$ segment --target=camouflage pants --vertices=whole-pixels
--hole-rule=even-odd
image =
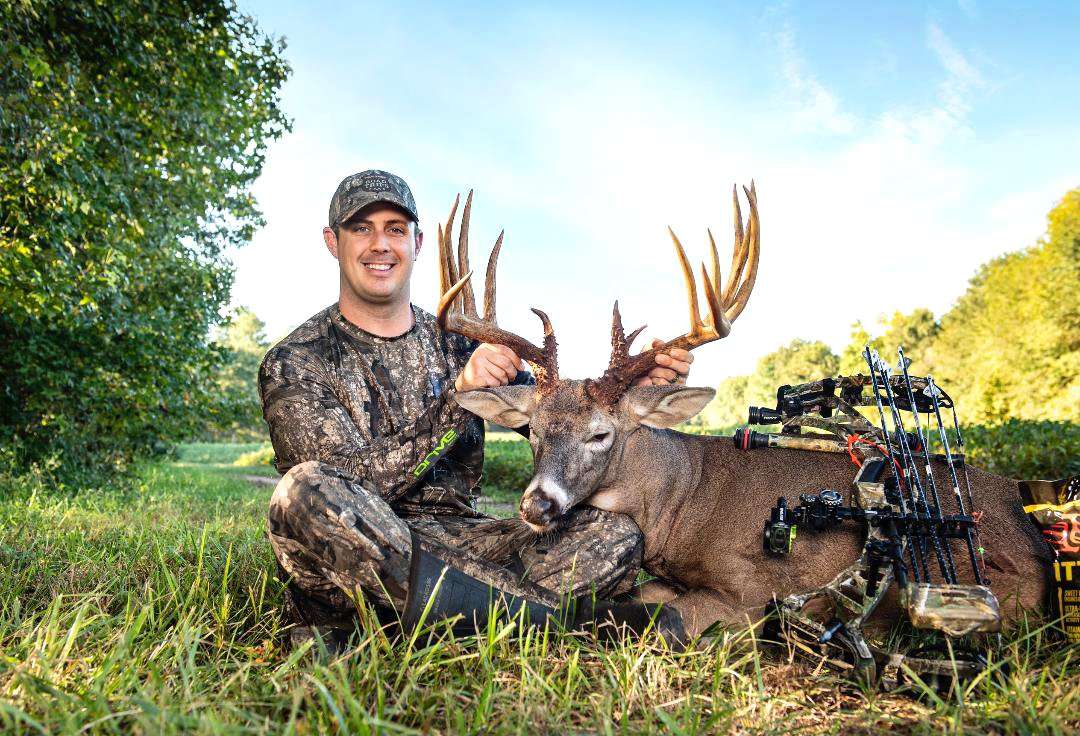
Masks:
[[[278,483],[269,506],[269,537],[279,563],[295,587],[324,606],[341,611],[352,608],[351,598],[361,595],[377,605],[403,611],[407,593],[412,544],[410,530],[416,533],[426,551],[498,589],[556,606],[560,595],[578,595],[595,591],[598,597],[609,597],[630,589],[642,561],[643,537],[634,523],[626,517],[586,507],[569,512],[557,530],[537,537],[518,520],[454,515],[401,515],[353,475],[323,463],[311,461],[293,467]]]

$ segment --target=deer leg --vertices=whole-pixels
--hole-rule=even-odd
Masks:
[[[645,603],[660,603],[667,604],[679,596],[680,591],[668,584],[658,579],[654,579],[647,582],[638,587],[635,592],[640,600]]]
[[[735,608],[726,602],[722,594],[714,590],[706,588],[699,588],[686,591],[665,602],[666,605],[674,609],[681,615],[686,632],[690,638],[698,636],[714,623],[720,622],[728,624],[739,623],[742,618]]]

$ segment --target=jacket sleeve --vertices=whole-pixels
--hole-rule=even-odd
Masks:
[[[318,460],[347,471],[367,482],[384,500],[391,502],[401,497],[421,480],[431,465],[452,447],[471,415],[453,400],[454,390],[452,381],[447,381],[443,391],[414,421],[393,435],[368,440],[361,434],[348,411],[337,398],[321,366],[298,351],[279,352],[272,350],[263,361],[259,376],[260,393],[279,472],[285,473],[294,465],[311,460]]]

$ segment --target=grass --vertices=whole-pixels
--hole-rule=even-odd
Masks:
[[[455,641],[440,634],[402,641],[372,627],[347,655],[319,661],[307,648],[288,653],[278,648],[280,590],[265,537],[265,511],[271,489],[245,478],[265,472],[231,464],[247,447],[195,445],[182,448],[177,461],[145,465],[132,481],[114,488],[86,489],[73,497],[8,482],[0,487],[0,726],[4,733],[543,733],[873,733],[888,729],[919,733],[1075,733],[1080,724],[1080,687],[1076,652],[1054,641],[1035,625],[1006,633],[1002,651],[1010,674],[989,676],[964,693],[917,698],[868,692],[775,650],[764,650],[748,631],[728,631],[700,651],[674,654],[653,639],[601,647],[587,636],[491,627],[484,637]]]

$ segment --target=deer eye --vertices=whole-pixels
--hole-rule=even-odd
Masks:
[[[610,432],[605,431],[593,435],[588,441],[591,443],[595,443],[597,444],[602,443],[608,439],[610,435]]]

